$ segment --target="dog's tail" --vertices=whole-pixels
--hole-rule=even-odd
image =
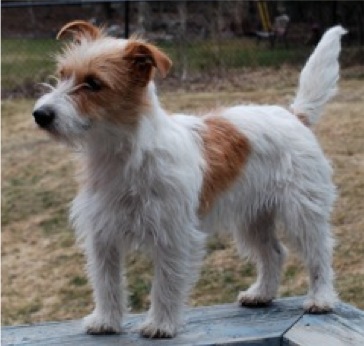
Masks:
[[[342,26],[338,25],[326,31],[301,72],[297,94],[291,106],[292,112],[304,123],[309,126],[317,123],[321,115],[324,105],[336,94],[336,85],[339,78],[339,64],[338,59],[341,48],[341,36],[347,32]]]

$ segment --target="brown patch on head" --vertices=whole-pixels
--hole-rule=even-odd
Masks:
[[[206,126],[201,135],[203,143],[203,147],[204,157],[207,165],[204,173],[203,182],[200,198],[199,213],[203,215],[210,209],[215,199],[223,192],[228,189],[231,185],[239,176],[245,163],[246,163],[251,149],[248,139],[242,134],[227,120],[221,117],[208,117],[204,122]]]
[[[68,23],[61,28],[57,35],[56,39],[63,39],[65,36],[70,35],[74,41],[79,42],[82,36],[89,39],[94,40],[102,36],[102,31],[97,27],[88,22],[80,20],[76,20]]]
[[[150,44],[149,44],[135,40],[131,40],[126,47],[125,52],[123,59],[130,61],[136,76],[140,78],[142,82],[149,82],[153,75],[152,72],[153,67],[157,68],[163,78],[166,76],[172,65],[171,60],[162,52],[156,47]]]
[[[58,58],[58,74],[62,80],[73,80],[74,87],[70,94],[81,114],[94,119],[106,119],[114,122],[126,124],[134,124],[138,122],[138,116],[143,108],[149,106],[147,100],[146,87],[154,74],[154,68],[158,69],[164,77],[171,66],[171,62],[167,56],[152,45],[136,39],[125,41],[104,36],[98,29],[85,22],[74,22],[65,26],[58,35],[62,36],[65,31],[76,32],[80,39],[67,44],[63,52]],[[78,35],[84,35],[93,39],[81,39]]]
[[[105,119],[115,123],[134,124],[138,121],[138,114],[142,107],[146,106],[145,97],[146,89],[138,84],[133,77],[128,64],[122,58],[122,49],[116,49],[105,52],[102,52],[83,61],[77,61],[77,56],[66,58],[59,66],[59,74],[62,80],[73,79],[75,87],[70,93],[70,95],[77,106],[81,115],[94,119]]]

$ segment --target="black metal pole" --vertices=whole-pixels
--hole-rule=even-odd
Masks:
[[[126,0],[124,3],[124,25],[125,23],[124,34],[125,38],[128,38],[129,36],[129,1]]]

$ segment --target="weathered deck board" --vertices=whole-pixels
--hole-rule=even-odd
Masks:
[[[157,344],[170,345],[203,345],[230,344],[279,345],[282,334],[296,321],[302,316],[301,299],[283,299],[277,301],[270,307],[252,309],[239,307],[235,304],[189,309],[186,313],[186,325],[174,340],[147,340],[140,337],[135,329],[143,319],[144,315],[130,315],[124,324],[124,331],[122,335],[106,336],[93,336],[85,335],[81,327],[81,321],[71,321],[56,323],[47,323],[39,325],[6,327],[2,328],[2,345],[99,345],[102,338],[102,345],[153,345]]]
[[[333,313],[325,315],[303,315],[301,319],[290,328],[284,336],[284,346],[309,346],[313,345],[336,346],[364,346],[364,312],[346,304],[340,304]]]
[[[283,344],[287,346],[310,345],[322,345],[326,346],[337,345],[364,345],[364,313],[345,304],[341,304],[333,314],[312,316],[303,314],[302,305],[303,297],[276,300],[270,307],[258,308],[242,308],[234,304],[188,309],[186,313],[186,324],[175,339],[163,340],[150,340],[141,338],[138,334],[137,328],[145,316],[141,315],[129,315],[124,324],[124,330],[121,335],[103,336],[92,336],[84,334],[80,321],[53,322],[35,325],[6,327],[2,327],[2,345],[109,345],[142,346],[159,344],[164,345],[256,345],[278,346]]]

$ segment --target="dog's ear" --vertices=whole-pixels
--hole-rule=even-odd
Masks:
[[[65,38],[66,36],[70,36],[75,42],[80,42],[81,37],[85,37],[91,40],[95,40],[101,36],[102,32],[99,28],[86,21],[81,20],[77,20],[68,23],[61,28],[57,35],[57,40]]]
[[[130,41],[127,45],[125,49],[123,59],[130,61],[139,74],[144,73],[151,79],[152,73],[152,67],[155,67],[159,72],[163,78],[165,78],[172,65],[172,61],[168,57],[167,55],[162,52],[156,47],[150,44],[145,43],[137,41]]]

